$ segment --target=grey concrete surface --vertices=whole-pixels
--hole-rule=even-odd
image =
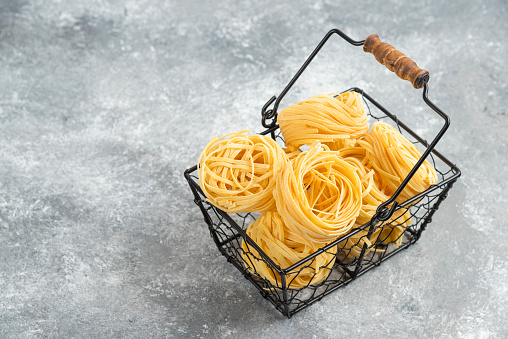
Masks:
[[[65,338],[191,338],[334,338],[351,337],[504,338],[508,332],[508,261],[506,212],[508,204],[508,112],[507,63],[508,5],[506,1],[363,1],[253,1],[82,1],[1,0],[0,9],[0,338],[60,337]],[[260,109],[267,99],[281,90],[322,36],[334,26],[359,39],[376,32],[431,72],[430,97],[451,116],[452,126],[437,148],[461,167],[463,174],[416,245],[287,321],[217,252],[183,177],[184,169],[194,164],[203,146],[214,135],[247,128],[260,131]],[[336,38],[332,47],[319,58],[287,100],[359,85],[430,140],[441,122],[423,105],[420,93],[378,64],[372,57]]]

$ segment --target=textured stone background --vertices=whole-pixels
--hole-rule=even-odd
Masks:
[[[0,11],[0,337],[84,337],[217,337],[222,338],[271,337],[437,337],[502,338],[508,333],[508,263],[506,210],[508,205],[508,132],[507,60],[508,6],[506,1],[425,1],[419,4],[401,1],[371,1],[355,4],[350,1],[258,1],[254,4],[231,1],[79,1],[1,0]],[[437,148],[459,166],[463,174],[418,244],[287,321],[217,252],[183,177],[184,169],[194,164],[201,149],[213,135],[248,128],[260,131],[259,110],[268,98],[280,91],[323,35],[334,26],[359,39],[376,32],[431,72],[430,98],[451,116],[452,126]],[[408,83],[397,79],[370,56],[338,39],[321,55],[288,99],[295,99],[355,86],[362,87],[430,140],[440,123]]]

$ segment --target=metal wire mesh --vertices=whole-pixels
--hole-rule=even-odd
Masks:
[[[220,251],[260,292],[269,301],[288,318],[337,289],[345,285],[417,241],[448,192],[459,175],[459,170],[437,151],[433,151],[428,159],[433,165],[438,175],[438,183],[417,196],[400,205],[390,220],[384,222],[368,223],[323,248],[289,268],[281,268],[264,259],[252,245],[252,240],[246,242],[246,246],[242,250],[242,242],[248,238],[245,231],[250,224],[259,217],[259,213],[228,214],[208,203],[199,187],[197,176],[191,173],[195,171],[195,167],[186,171],[186,177],[194,193],[195,201],[201,209],[209,228],[211,235]],[[421,148],[426,146],[422,138],[417,139],[411,136],[417,134],[400,124],[399,120],[394,116],[368,104],[368,100],[364,99],[371,122],[383,119],[389,120],[409,140]],[[292,288],[297,277],[304,274],[314,276],[320,269],[329,271],[325,279],[315,284],[309,278],[309,284],[299,289]],[[257,273],[255,261],[262,261],[276,279],[268,279]],[[328,253],[333,259],[316,268],[314,264],[317,254]],[[284,143],[278,128],[272,134],[279,143]]]

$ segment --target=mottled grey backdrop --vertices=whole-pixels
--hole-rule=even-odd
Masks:
[[[1,0],[0,11],[0,337],[127,338],[166,337],[282,338],[335,337],[504,337],[508,331],[508,263],[506,210],[508,205],[508,113],[507,64],[508,4],[504,1],[425,1],[419,4],[402,1],[258,1],[251,3],[232,1],[79,1]],[[418,244],[287,321],[217,252],[183,177],[184,169],[194,164],[203,146],[213,135],[248,128],[260,131],[260,108],[268,98],[280,91],[323,35],[334,26],[360,40],[375,32],[431,71],[431,98],[451,116],[452,127],[437,148],[461,167],[463,174]],[[293,100],[355,86],[363,88],[430,140],[441,123],[421,102],[421,93],[391,74],[368,55],[336,38],[288,98]]]

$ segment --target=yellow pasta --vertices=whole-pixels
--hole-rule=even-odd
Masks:
[[[205,148],[199,158],[198,163],[199,182],[202,190],[211,204],[229,213],[250,212],[260,212],[275,209],[275,202],[273,198],[273,192],[276,176],[285,166],[288,161],[286,154],[278,144],[270,137],[254,134],[245,134],[246,130],[235,133],[228,134],[220,138],[214,137]]]
[[[290,147],[297,148],[303,145],[311,145],[318,141],[329,146],[330,150],[337,150],[342,147],[345,139],[356,139],[361,137],[368,132],[369,127],[361,96],[355,92],[347,92],[340,94],[335,93],[324,95],[318,95],[283,109],[279,114],[277,118],[286,146]]]
[[[294,160],[301,152],[301,150],[297,148],[289,147],[283,149],[287,156],[290,161]]]
[[[340,158],[336,152],[331,151],[324,145],[314,144],[309,150],[301,153],[290,163],[285,168],[278,176],[274,193],[277,209],[287,227],[294,233],[310,244],[326,244],[347,233],[353,226],[360,212],[362,197],[362,191],[361,182],[355,167]]]
[[[389,195],[393,195],[397,189],[415,165],[422,155],[418,149],[393,127],[383,122],[376,122],[369,133],[364,138],[357,141],[366,151],[366,156],[364,162],[366,166],[374,169],[379,175],[380,179],[381,189]],[[437,175],[435,170],[429,162],[425,161],[420,167],[398,198],[397,201],[402,202],[426,190],[431,185],[437,183]]]
[[[286,227],[278,213],[269,211],[264,213],[248,227],[246,233],[270,258],[275,264],[284,269],[292,265],[314,253],[319,247],[301,242],[300,238],[294,234]],[[299,289],[312,284],[317,284],[326,278],[334,265],[337,248],[333,248],[317,256],[286,275],[286,283],[288,288],[293,289]],[[269,267],[252,246],[248,246],[244,240],[242,243],[242,256],[244,263],[249,271],[254,272],[266,279],[274,286],[281,287],[281,279],[278,273]]]
[[[363,163],[366,156],[366,150],[358,145],[358,143],[351,142],[339,151],[337,154],[347,162],[356,167],[362,184],[362,205],[359,216],[356,221],[357,224],[362,225],[370,221],[372,217],[376,212],[378,206],[382,203],[390,198],[390,196],[385,194],[379,187],[380,176],[372,169],[365,167]]]
[[[375,171],[364,166],[363,162],[366,156],[366,150],[354,142],[347,142],[346,147],[341,149],[338,153],[343,159],[357,168],[362,184],[362,206],[358,217],[352,229],[353,230],[369,222],[376,213],[379,205],[391,197],[380,190],[380,177]],[[394,214],[384,225],[384,227],[375,229],[371,237],[370,242],[367,238],[368,228],[357,233],[345,241],[339,244],[339,248],[348,255],[356,257],[360,255],[363,245],[367,244],[367,253],[375,249],[373,245],[377,242],[394,243],[399,246],[402,240],[402,235],[406,228],[411,222],[409,211],[398,210]],[[383,223],[379,222],[375,227],[378,227]],[[392,222],[397,225],[392,226]]]

